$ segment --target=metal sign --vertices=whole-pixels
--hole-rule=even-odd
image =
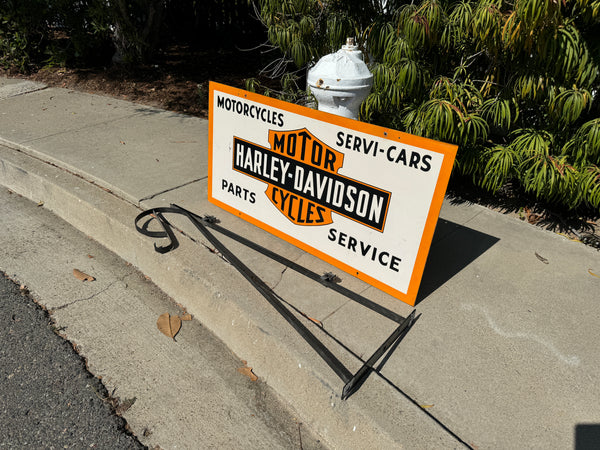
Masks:
[[[413,306],[456,153],[456,146],[411,135],[314,110],[216,83],[211,82],[209,106],[209,201],[280,237]]]

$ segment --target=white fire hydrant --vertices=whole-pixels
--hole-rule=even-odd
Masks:
[[[358,120],[360,105],[367,97],[371,89],[373,81],[373,76],[364,62],[362,53],[355,44],[353,38],[348,38],[346,45],[336,52],[324,56],[308,71],[307,82],[311,91],[318,103],[319,110]]]

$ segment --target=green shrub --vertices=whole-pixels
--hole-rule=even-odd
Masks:
[[[280,64],[280,74],[309,67],[323,55],[339,48],[347,36],[354,36],[364,51],[374,76],[373,90],[361,108],[362,120],[459,145],[454,173],[470,176],[477,185],[494,193],[509,182],[540,200],[572,209],[592,208],[600,212],[600,0],[518,0],[511,2],[500,0],[457,1],[429,0],[383,2],[378,0],[345,2],[321,0],[255,0],[262,22],[267,27],[270,43],[281,50],[285,61],[297,66]]]
[[[68,0],[0,0],[0,64],[6,67],[12,67],[25,72],[31,65],[45,64],[51,66],[60,66],[70,63],[86,62],[99,59],[99,52],[105,48],[110,38],[110,26],[105,2],[101,0],[83,0],[75,2]]]
[[[5,67],[15,66],[23,71],[32,59],[38,57],[43,51],[45,41],[48,4],[43,0],[0,0],[0,64]]]

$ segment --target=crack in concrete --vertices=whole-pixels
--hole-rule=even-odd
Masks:
[[[78,133],[85,130],[114,122],[120,121],[124,119],[135,117],[139,115],[139,113],[132,113],[134,114],[129,114],[112,119],[106,120],[85,125],[81,127],[61,131],[30,139],[25,140],[19,143],[23,145],[31,143],[53,137],[66,134],[73,133]]]
[[[288,267],[287,266],[281,271],[279,279],[271,288],[273,290],[275,290],[281,282],[286,271],[287,271]],[[295,260],[294,262],[296,262]]]
[[[124,284],[127,288],[127,284],[125,281],[126,278],[131,276],[133,274],[127,274],[122,277],[117,279],[106,286],[102,289],[87,297],[74,300],[70,302],[51,309],[52,313],[56,311],[64,309],[75,304],[93,299],[108,290],[117,283],[120,282]]]
[[[80,302],[90,300],[94,298],[103,293],[113,286],[118,280],[112,282],[107,286],[101,290],[95,293],[88,297],[77,299],[52,309],[52,312],[54,312],[68,307]]]
[[[140,204],[144,201],[151,200],[158,196],[181,188],[192,184],[201,181],[206,180],[209,176],[205,176],[200,178],[189,181],[180,185],[169,188],[151,195],[147,196],[143,198],[138,201],[138,204]]]
[[[22,82],[10,85],[7,85],[0,87],[0,100],[4,100],[15,97],[47,89],[49,87],[41,83],[27,81]]]

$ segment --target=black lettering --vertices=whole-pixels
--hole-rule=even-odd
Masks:
[[[311,163],[317,166],[320,166],[321,164],[323,149],[322,145],[319,142],[315,141],[313,143],[311,157]]]
[[[356,238],[355,238],[351,236],[349,237],[348,248],[350,249],[354,252],[356,252],[356,248],[357,242]]]
[[[354,151],[358,151],[360,152],[361,143],[361,139],[359,137],[355,136],[354,138],[353,149]]]
[[[350,147],[351,141],[353,136],[351,135],[347,135],[346,138],[345,144],[345,148],[350,149],[351,149],[351,145]]]
[[[383,257],[384,255],[388,257],[389,258],[389,253],[384,251],[385,252],[380,252],[378,258],[381,265],[386,266],[388,265],[389,259],[388,260],[387,262],[383,260]]]
[[[274,134],[273,151],[278,151],[283,154],[284,153],[284,149],[285,135],[283,134],[280,135],[276,133]]]
[[[243,105],[243,114],[246,116],[248,116],[249,109],[249,105],[245,103]]]
[[[371,260],[374,261],[375,261],[375,259],[378,249],[375,247],[373,247],[373,250],[371,254]]]
[[[224,102],[224,98],[220,96],[217,96],[217,107],[222,108],[224,108],[225,107]]]
[[[332,241],[336,241],[336,236],[337,230],[333,228],[330,228],[329,231],[328,236],[328,240]]]
[[[327,170],[335,171],[334,166],[334,165],[336,158],[336,154],[330,149],[326,147],[325,156],[325,160],[323,168]]]
[[[339,245],[348,249],[355,253],[360,253],[364,257],[368,257],[373,261],[396,272],[399,272],[399,264],[401,259],[393,255],[386,251],[379,251],[378,248],[366,243],[361,240],[330,227],[328,236],[328,240],[335,242]]]
[[[319,216],[318,223],[321,223],[325,221],[323,214],[326,211],[324,207],[318,206],[317,207],[317,212]]]
[[[299,200],[298,213],[297,222],[300,223],[305,223],[305,219],[304,221],[302,217],[303,210],[303,206],[304,202],[303,198],[299,197],[298,200]]]
[[[304,160],[305,153],[306,147],[306,141],[311,137],[310,134],[305,131],[303,131],[299,133],[299,135],[302,139],[301,145],[301,149],[300,160]]]
[[[290,193],[285,193],[284,191],[280,190],[279,189],[280,194],[281,202],[282,200],[281,206],[281,210],[283,211],[288,198],[290,195]]]
[[[241,198],[246,201],[250,201],[250,203],[255,203],[256,199],[255,193],[250,191],[246,188],[243,188],[232,183],[222,178],[221,186],[222,190],[226,191],[231,194]]]
[[[421,161],[422,164],[421,169],[424,172],[426,172],[430,170],[431,168],[430,161],[432,157],[430,156],[432,155],[424,155]]]
[[[288,204],[288,212],[287,214],[289,218],[293,221],[296,221],[296,219],[292,214],[292,209],[294,201],[294,200],[298,199],[298,197],[294,195],[290,195],[290,200]]]
[[[419,153],[415,152],[411,152],[409,164],[409,168],[410,167],[417,169],[418,169],[418,164],[420,160],[420,156]]]
[[[401,149],[399,154],[395,161],[397,163],[401,161],[402,161],[404,165],[407,165],[406,156],[406,151],[405,149]]]
[[[394,146],[390,146],[387,150],[386,154],[388,161],[393,162],[394,162],[394,159],[392,155],[392,150],[396,150],[396,147]]]
[[[314,214],[314,209],[317,205],[316,204],[312,202],[308,202],[307,213],[306,219],[306,223],[313,223],[316,221],[312,219],[312,217]]]
[[[336,146],[342,146],[344,142],[343,138],[344,134],[344,133],[340,131],[337,134]]]
[[[289,135],[288,133],[287,147],[286,151],[288,155],[292,157],[295,156],[296,150],[297,135],[294,133],[290,133]]]

